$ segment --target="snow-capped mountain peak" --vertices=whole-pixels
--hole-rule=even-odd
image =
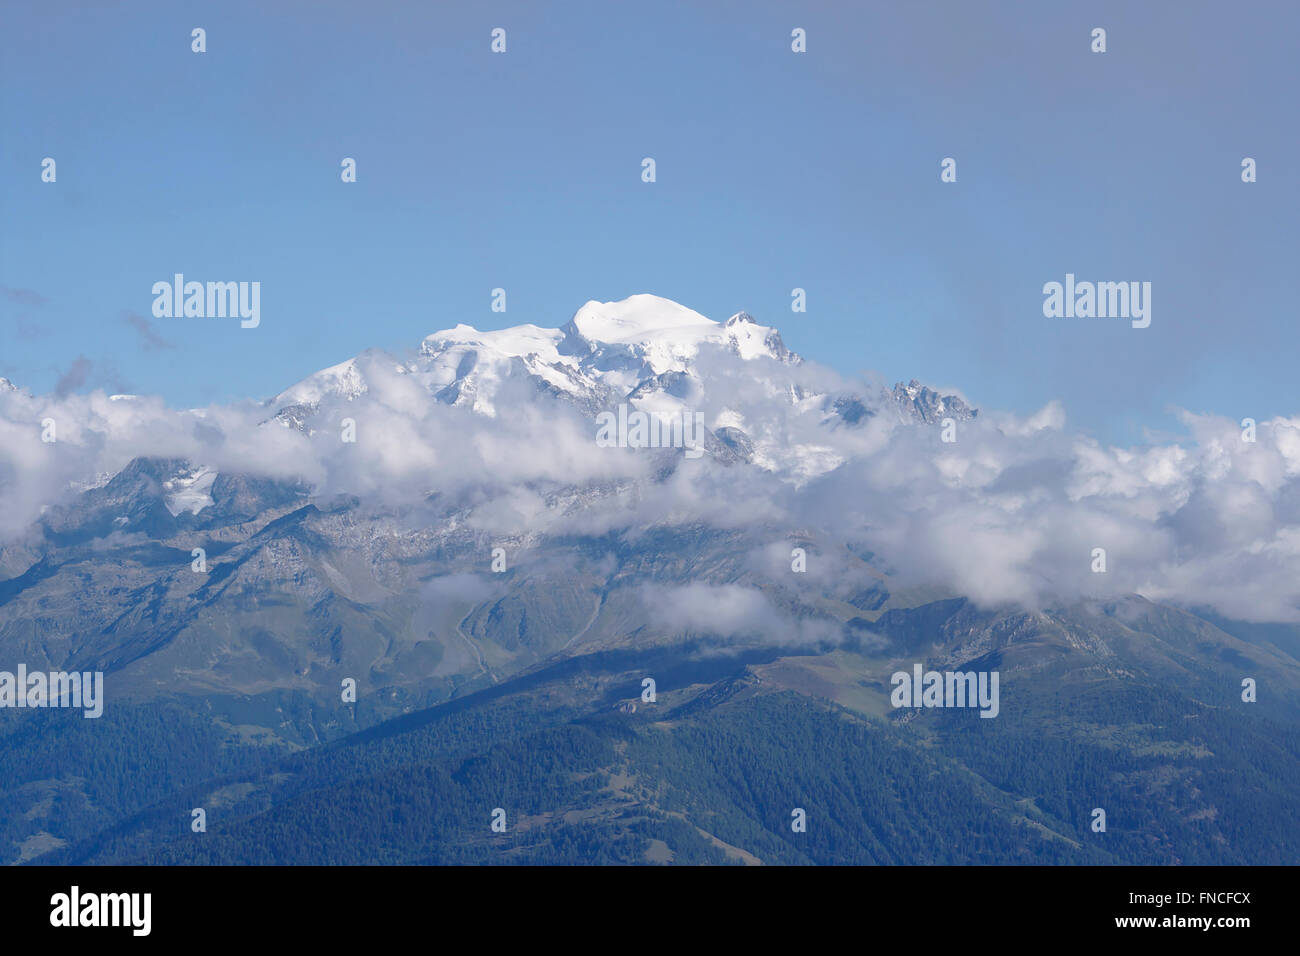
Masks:
[[[648,294],[637,294],[620,301],[603,303],[592,300],[583,305],[564,328],[565,332],[595,343],[618,344],[648,344],[668,341],[689,342],[707,335],[720,324],[672,300]]]
[[[383,353],[368,353],[318,372],[281,393],[267,404],[277,408],[279,421],[297,428],[325,398],[355,399],[368,390],[364,371],[369,361],[381,361],[417,378],[440,401],[491,415],[495,413],[494,396],[502,381],[523,376],[542,392],[569,398],[590,412],[625,399],[648,382],[651,390],[660,376],[687,373],[703,348],[719,348],[746,360],[765,357],[796,365],[800,358],[786,349],[777,330],[759,325],[748,313],[737,313],[723,324],[670,300],[650,294],[638,294],[616,302],[587,301],[563,327],[551,328],[530,324],[484,331],[462,323],[426,336],[413,360],[401,362]]]
[[[425,336],[417,352],[401,358],[372,350],[306,378],[268,403],[278,424],[312,434],[319,424],[322,406],[353,402],[378,389],[380,401],[410,402],[411,392],[382,387],[381,376],[397,373],[426,392],[432,401],[495,418],[499,407],[538,397],[559,400],[591,417],[625,403],[662,419],[705,410],[714,415],[733,404],[733,396],[716,392],[717,382],[749,381],[747,402],[766,403],[766,412],[756,411],[749,429],[732,428],[734,441],[755,441],[743,458],[759,462],[786,439],[785,408],[798,415],[819,405],[826,425],[855,427],[891,405],[904,422],[935,423],[950,415],[963,420],[976,414],[958,397],[936,393],[915,382],[878,395],[839,394],[829,382],[824,390],[801,369],[802,359],[786,348],[777,329],[762,325],[749,313],[741,310],[720,323],[669,299],[640,293],[616,302],[587,301],[560,328],[523,324],[496,330],[480,330],[464,323]],[[706,427],[725,428],[719,419]]]
[[[350,400],[364,393],[368,389],[358,366],[359,356],[317,372],[287,389],[268,402],[278,408],[290,405],[316,405],[324,398],[336,396]]]
[[[543,328],[531,324],[527,324],[494,331],[482,331],[465,324],[458,324],[453,328],[433,333],[424,339],[420,348],[421,355],[430,356],[437,355],[459,346],[480,348],[496,352],[502,355],[523,357],[532,354],[537,354],[552,360],[558,359],[557,347],[564,336],[560,330]]]

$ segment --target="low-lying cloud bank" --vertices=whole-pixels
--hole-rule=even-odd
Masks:
[[[1067,433],[1059,409],[1049,408],[1029,422],[1008,417],[967,427],[953,444],[941,445],[915,430],[899,430],[877,452],[856,458],[804,489],[819,523],[864,529],[864,537],[904,580],[939,582],[984,604],[1011,602],[1032,606],[1064,600],[1137,592],[1153,600],[1214,607],[1227,616],[1250,621],[1300,621],[1300,419],[1278,419],[1257,424],[1253,442],[1244,440],[1240,423],[1214,416],[1182,414],[1190,440],[1128,449],[1105,447],[1088,437]]]
[[[945,442],[940,427],[908,424],[882,413],[853,427],[826,414],[826,401],[755,384],[745,365],[711,368],[707,390],[691,397],[710,428],[739,427],[758,447],[753,466],[684,459],[670,450],[599,448],[591,421],[569,406],[507,382],[495,397],[495,418],[436,401],[417,383],[377,358],[365,368],[365,394],[325,403],[312,417],[312,435],[272,420],[276,408],[254,403],[175,411],[156,398],[74,394],[37,396],[0,384],[0,545],[26,535],[43,510],[112,475],[136,456],[181,458],[222,471],[305,481],[320,495],[351,494],[375,509],[416,505],[432,496],[466,503],[472,524],[497,532],[590,534],[669,523],[704,523],[719,527],[762,526],[814,534],[874,551],[876,564],[902,582],[938,584],[987,605],[1012,602],[1030,606],[1136,592],[1155,600],[1212,607],[1225,616],[1252,621],[1300,621],[1300,418],[1278,418],[1247,429],[1229,418],[1183,413],[1187,438],[1134,448],[1112,448],[1066,429],[1064,410],[1054,403],[1028,418],[988,413],[956,425],[955,441]],[[722,631],[759,627],[767,611],[750,592],[674,594],[663,608],[690,606]],[[823,396],[854,385],[808,363],[788,373],[821,385]],[[354,423],[356,442],[343,441],[347,418]],[[677,467],[667,475],[665,460],[676,454]]]

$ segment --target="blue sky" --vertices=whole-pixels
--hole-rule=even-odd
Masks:
[[[1117,442],[1141,441],[1144,428],[1172,428],[1171,406],[1260,419],[1295,412],[1297,212],[1297,9],[1294,4],[786,3],[52,3],[4,9],[0,41],[0,374],[37,391],[92,387],[161,394],[178,407],[268,394],[369,347],[403,349],[450,325],[563,324],[583,302],[652,291],[720,319],[742,308],[781,330],[789,347],[838,369],[958,387],[978,405],[1026,412],[1060,398],[1071,423]],[[152,284],[179,272],[192,279],[261,281],[262,325],[253,331],[223,319],[152,319]],[[1042,285],[1070,272],[1082,279],[1151,281],[1152,326],[1138,331],[1115,319],[1044,319]],[[507,29],[508,53],[489,52],[491,28]],[[939,161],[957,158],[958,182],[939,182]],[[358,160],[358,183],[340,182],[342,157]],[[808,312],[790,312],[791,288],[807,289]],[[1257,159],[1259,182],[1240,182],[1244,156]],[[508,312],[489,311],[492,288],[507,289]],[[790,52],[792,28],[807,30],[808,53]],[[190,30],[207,29],[207,53],[191,53]],[[1089,34],[1105,27],[1109,51],[1092,54]],[[56,158],[58,182],[40,182],[43,157]],[[658,182],[640,181],[644,156],[656,158]]]

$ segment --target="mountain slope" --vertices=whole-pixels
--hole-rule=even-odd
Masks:
[[[620,303],[586,303],[568,323],[481,332],[463,325],[429,336],[414,355],[368,352],[310,377],[248,413],[203,409],[175,416],[155,453],[75,476],[26,530],[0,543],[0,646],[10,666],[104,671],[110,706],[97,722],[66,711],[0,711],[7,775],[0,787],[0,851],[11,861],[343,862],[591,861],[706,862],[1295,862],[1300,827],[1286,795],[1300,777],[1295,747],[1300,669],[1293,626],[1265,626],[1141,598],[1143,563],[1116,560],[1111,576],[1091,574],[1073,525],[1062,532],[1065,571],[1035,601],[975,595],[1004,551],[1041,576],[1003,522],[1043,501],[1041,447],[1052,416],[1003,429],[964,401],[914,382],[888,390],[848,385],[800,358],[744,312],[718,323],[667,300],[637,295]],[[892,707],[891,676],[915,668],[999,673],[999,714]],[[704,416],[702,450],[598,443],[597,415]],[[942,518],[927,531],[963,575],[920,575],[900,559],[919,536],[911,517],[928,509]],[[1126,485],[1099,498],[1107,520],[1086,531],[1122,541],[1134,524]],[[482,827],[485,812],[506,804],[519,826],[499,841]],[[142,415],[143,404],[92,398],[89,414]],[[1087,818],[1100,805],[1117,821],[1110,840],[1094,840]],[[189,839],[188,811],[212,809],[209,840]],[[25,391],[4,390],[27,420],[42,418]],[[963,552],[951,537],[968,526],[988,535]],[[812,821],[806,835],[789,830],[790,811],[802,805]],[[1088,470],[1064,490],[1072,502],[1098,479]],[[1067,454],[1093,469],[1097,449],[1078,443]],[[1277,822],[1265,840],[1248,822],[1261,812]],[[75,439],[39,452],[59,461],[79,447]],[[658,681],[658,702],[639,700],[643,677]],[[966,510],[969,490],[983,490],[991,507]],[[997,455],[1012,440],[1025,443],[1021,457]],[[1241,699],[1244,680],[1258,684],[1258,702]]]

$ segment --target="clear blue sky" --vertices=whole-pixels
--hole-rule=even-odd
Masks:
[[[400,350],[457,321],[490,328],[527,322],[558,326],[584,301],[653,291],[720,319],[742,308],[780,329],[791,348],[840,369],[960,387],[977,404],[1026,412],[1059,397],[1072,423],[1115,441],[1139,440],[1141,426],[1166,427],[1171,404],[1238,417],[1296,413],[1297,199],[1297,4],[1093,3],[707,3],[64,3],[4,4],[0,31],[0,373],[39,392],[63,386],[159,393],[178,406],[268,394],[370,346]],[[153,320],[151,285],[178,271],[192,279],[261,281],[262,325],[253,331],[223,319]],[[1041,287],[1070,271],[1082,279],[1152,281],[1153,324],[1143,331],[1117,320],[1043,318]],[[957,158],[958,183],[939,183],[939,161]],[[490,289],[507,288],[509,312],[490,312]],[[358,160],[358,183],[339,182],[342,157]],[[1240,182],[1241,157],[1258,160],[1259,182]],[[790,313],[790,289],[807,289],[808,313]],[[1089,32],[1107,28],[1108,53],[1091,54]],[[489,31],[507,29],[508,53],[491,54]],[[807,29],[808,53],[790,52],[791,28]],[[39,181],[44,156],[57,159],[57,184]],[[207,53],[191,53],[190,30],[207,29]],[[641,183],[642,157],[656,158],[658,182]]]

